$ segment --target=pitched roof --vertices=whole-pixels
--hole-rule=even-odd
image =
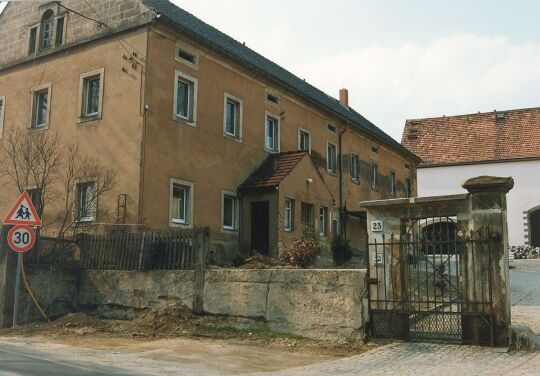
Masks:
[[[258,73],[263,75],[314,103],[325,108],[336,115],[360,128],[364,132],[397,151],[419,162],[419,158],[368,120],[351,108],[341,105],[338,100],[328,95],[271,61],[232,38],[211,26],[189,13],[166,0],[143,0],[144,4],[160,14],[160,19],[164,18],[195,40],[214,49],[243,64]]]
[[[540,107],[521,109],[434,118],[407,120],[402,138],[402,144],[408,148],[423,159],[421,166],[430,166],[460,164],[469,164],[479,162],[540,158]]]
[[[298,164],[308,153],[304,151],[295,151],[293,152],[287,152],[269,155],[259,168],[252,173],[240,186],[240,189],[271,188],[278,186],[294,169]]]

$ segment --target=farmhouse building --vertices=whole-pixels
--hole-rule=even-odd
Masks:
[[[159,230],[205,226],[210,227],[212,248],[220,255],[256,250],[273,256],[294,237],[299,237],[307,227],[320,236],[322,247],[328,249],[333,235],[345,233],[356,249],[365,249],[366,215],[352,210],[360,201],[416,195],[416,168],[420,159],[349,106],[347,89],[342,90],[336,100],[247,47],[166,0],[64,0],[46,3],[41,1],[10,2],[0,17],[0,137],[17,128],[30,133],[51,132],[77,143],[84,154],[96,157],[118,173],[118,185],[98,202],[91,202],[93,181],[79,182],[75,193],[80,206],[74,215],[80,220],[96,224],[140,225]],[[7,180],[0,185],[0,212],[5,212],[19,193]],[[54,219],[56,207],[53,202],[44,211],[45,221]]]
[[[455,188],[462,182],[470,178],[481,175],[502,176],[512,177],[516,184],[507,196],[509,236],[510,245],[529,244],[540,248],[540,107],[434,118],[407,120],[402,139],[402,144],[421,157],[424,161],[419,165],[418,176],[418,193],[423,196],[441,195],[455,193]]]

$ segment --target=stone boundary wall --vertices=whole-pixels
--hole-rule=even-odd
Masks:
[[[203,298],[204,313],[226,316],[228,325],[244,328],[264,328],[318,339],[361,340],[364,334],[363,323],[367,320],[366,279],[366,270],[287,269],[248,270],[244,269],[211,269],[206,271]],[[132,319],[138,311],[160,308],[179,304],[192,308],[195,300],[195,271],[89,271],[77,272],[57,269],[35,268],[27,275],[38,299],[46,305],[59,296],[64,296],[72,301],[78,310],[109,318]],[[35,321],[40,318],[25,296],[24,322]]]

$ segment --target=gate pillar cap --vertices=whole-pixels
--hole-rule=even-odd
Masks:
[[[470,193],[496,192],[507,193],[512,189],[514,185],[514,181],[512,177],[504,177],[484,176],[480,176],[469,179],[462,184],[462,187]]]

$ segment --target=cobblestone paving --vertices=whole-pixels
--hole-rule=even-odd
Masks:
[[[500,375],[511,376],[540,375],[540,353],[507,353],[505,349],[498,349],[470,346],[414,343],[398,343],[381,347],[364,354],[339,360],[306,367],[291,369],[277,373],[259,373],[251,375],[291,376],[306,375],[346,375],[379,376],[470,376],[483,375],[496,376]]]

